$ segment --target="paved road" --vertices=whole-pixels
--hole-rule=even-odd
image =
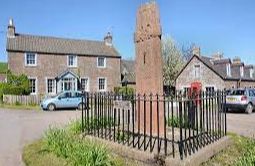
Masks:
[[[231,113],[227,113],[227,129],[229,132],[233,132],[238,134],[241,135],[254,138],[255,140],[255,112],[251,113],[253,114],[248,114],[241,112],[229,112]]]
[[[51,124],[61,125],[68,122],[70,119],[74,119],[80,116],[81,112],[79,111],[62,111],[50,112],[17,110],[9,110],[0,108],[0,162],[0,166],[18,166],[23,165],[21,155],[22,149],[26,144],[30,143],[34,140],[40,138],[45,130]],[[227,113],[228,127],[228,131],[237,133],[244,136],[255,137],[255,113],[248,115],[244,113],[232,113]]]
[[[20,166],[24,165],[22,162],[21,152],[23,147],[34,140],[40,138],[43,134],[46,128],[47,129],[49,125],[62,125],[66,123],[71,119],[74,119],[80,116],[81,111],[67,111],[45,112],[41,111],[15,110],[9,110],[0,108],[0,160],[0,166]]]

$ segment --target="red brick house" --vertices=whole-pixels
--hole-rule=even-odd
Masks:
[[[15,27],[11,19],[8,26],[7,39],[7,46],[6,48],[8,56],[8,68],[15,74],[25,74],[29,77],[31,85],[31,94],[55,94],[67,90],[82,90],[94,92],[97,91],[108,91],[113,90],[114,87],[121,85],[121,78],[120,69],[121,57],[112,44],[112,37],[110,33],[105,36],[103,41],[81,40],[42,36],[29,35],[17,33],[15,31]]]

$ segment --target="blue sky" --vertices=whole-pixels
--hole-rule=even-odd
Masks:
[[[114,44],[124,59],[134,59],[135,55],[133,36],[135,29],[135,19],[137,8],[143,3],[150,0],[95,0],[91,1],[85,0],[21,0],[1,0],[0,13],[0,61],[7,61],[5,48],[6,44],[6,34],[8,18],[13,17],[17,33],[21,33],[72,38],[102,40],[107,31],[111,30],[113,35]],[[163,35],[168,35],[173,37],[180,46],[194,43],[200,46],[203,55],[210,55],[217,52],[223,52],[225,57],[232,57],[239,56],[246,64],[255,64],[255,0],[157,0],[160,10],[161,20]]]

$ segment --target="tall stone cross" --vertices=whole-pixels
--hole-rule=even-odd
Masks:
[[[154,95],[158,94],[161,95],[163,94],[163,72],[162,68],[161,45],[161,29],[159,11],[158,7],[155,2],[151,2],[143,5],[138,9],[137,15],[136,26],[136,30],[134,39],[136,52],[135,68],[136,76],[136,92],[142,94],[140,95],[147,94],[146,100],[150,99],[149,98],[149,94],[152,93]],[[164,125],[163,102],[161,101],[157,107],[156,101],[152,103],[152,117],[150,111],[150,103],[148,102],[144,105],[142,101],[139,105],[139,108],[137,108],[137,118],[139,118],[137,126],[139,130],[146,131],[147,134],[152,130],[153,135],[158,134],[162,134]],[[155,100],[157,96],[153,96],[153,100]],[[150,123],[152,123],[152,128],[150,128]]]

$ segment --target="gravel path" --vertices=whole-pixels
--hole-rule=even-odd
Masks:
[[[27,144],[31,142],[36,139],[38,139],[42,136],[44,131],[48,128],[49,125],[61,125],[68,122],[70,119],[74,119],[80,116],[81,111],[65,111],[47,112],[39,111],[17,110],[11,110],[0,108],[0,130],[1,134],[0,139],[0,166],[20,166],[24,165],[22,161],[21,152],[22,154],[22,148]]]

